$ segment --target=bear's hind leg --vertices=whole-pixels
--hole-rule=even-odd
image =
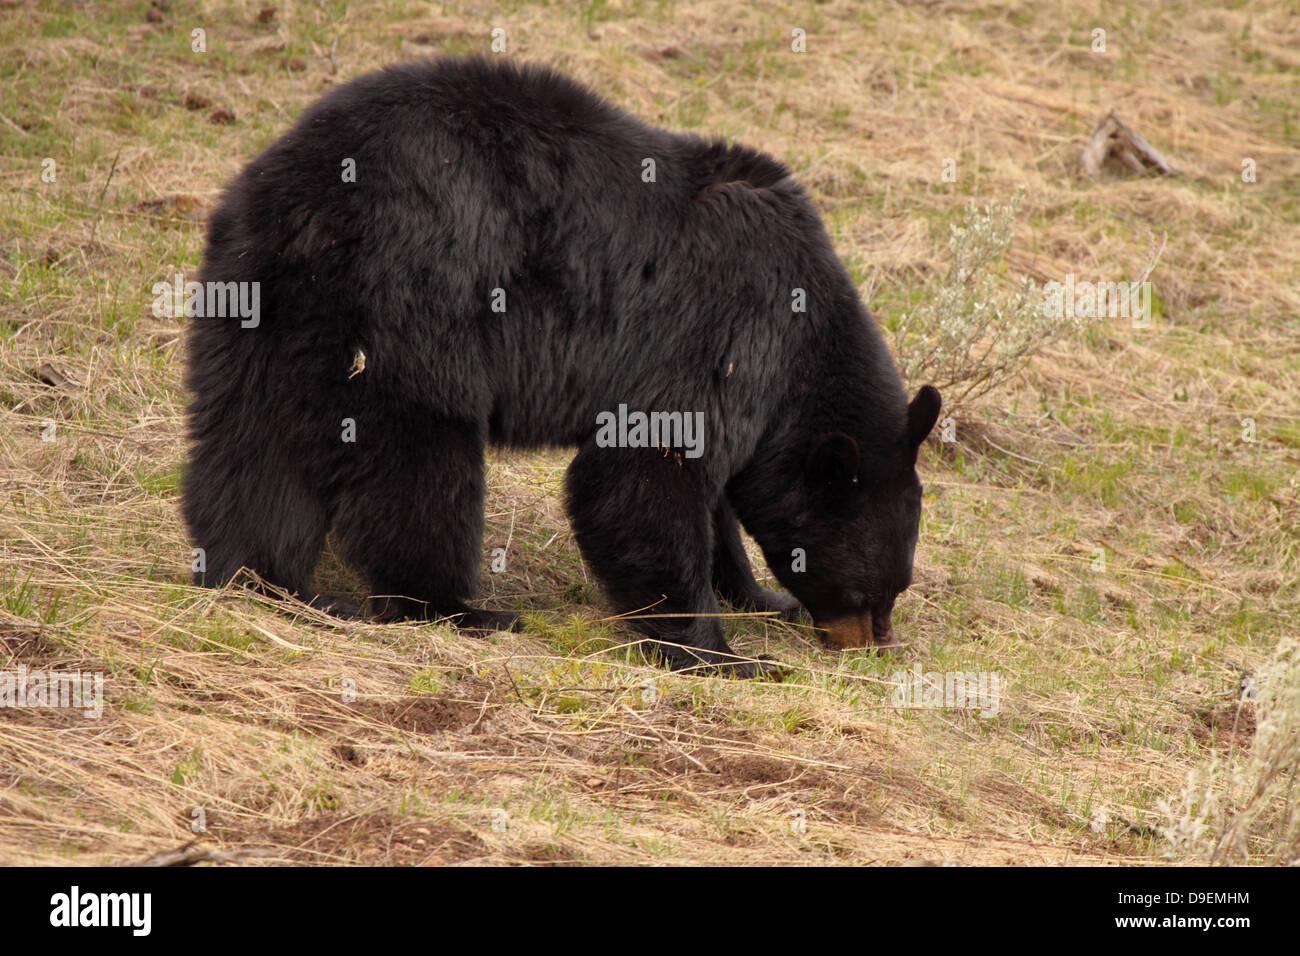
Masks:
[[[265,582],[307,601],[313,598],[312,573],[326,538],[327,518],[324,503],[290,466],[291,456],[270,446],[239,453],[210,436],[195,447],[184,481],[183,510],[196,554],[195,584],[217,587],[225,586],[243,566],[258,574]]]
[[[349,472],[349,482],[336,497],[334,518],[345,560],[364,575],[371,589],[373,610],[378,620],[452,618],[458,628],[469,631],[518,630],[519,615],[470,607],[465,600],[474,594],[479,569],[483,519],[483,436],[471,425],[444,421],[420,421],[409,409],[403,416],[403,432],[373,452],[358,442],[358,455],[370,455],[363,467],[360,458]],[[358,418],[359,437],[368,423]]]

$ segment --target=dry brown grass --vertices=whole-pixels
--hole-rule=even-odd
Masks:
[[[1236,685],[1297,622],[1300,323],[1296,18],[1277,0],[1226,10],[1205,6],[831,2],[810,7],[725,1],[668,4],[384,6],[292,3],[259,24],[260,3],[198,4],[209,16],[31,3],[0,9],[0,180],[0,665],[104,670],[108,702],[100,721],[62,711],[0,710],[0,862],[126,863],[187,842],[195,807],[208,823],[200,845],[261,861],[401,863],[1160,862],[1155,801],[1176,793],[1211,751],[1248,750],[1254,726],[1236,719]],[[204,214],[228,179],[328,85],[410,55],[483,49],[492,24],[508,27],[511,55],[557,64],[653,123],[733,135],[786,159],[813,192],[882,323],[913,307],[944,271],[946,229],[964,206],[1027,189],[1010,266],[1043,282],[1069,273],[1110,282],[1134,277],[1168,234],[1153,281],[1160,307],[1150,330],[1113,322],[1043,352],[1026,372],[960,413],[955,441],[924,452],[927,510],[915,586],[898,613],[910,644],[899,662],[821,653],[804,629],[748,618],[730,622],[738,646],[794,662],[793,679],[779,686],[666,674],[642,662],[587,580],[558,503],[565,454],[493,456],[486,550],[512,541],[508,573],[484,576],[485,603],[531,610],[533,631],[476,642],[439,627],[353,625],[185,585],[189,551],[175,501],[183,453],[178,324],[149,315],[151,283],[198,262]],[[917,662],[926,670],[999,670],[1006,688],[998,717],[889,707],[889,674]],[[1092,126],[1112,106],[1184,172],[1179,178],[1078,180],[1073,166]],[[206,25],[211,53],[191,55],[187,32]],[[1108,55],[1087,52],[1093,25],[1108,28]],[[790,28],[808,30],[808,54],[790,53]],[[46,362],[72,381],[58,388],[37,378]],[[1241,183],[1241,158],[1257,159],[1259,183]],[[58,183],[40,183],[44,156],[58,159]],[[1244,417],[1255,419],[1259,441],[1240,441]],[[946,157],[957,159],[957,183],[940,181]]]

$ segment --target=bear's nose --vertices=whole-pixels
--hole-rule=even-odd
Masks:
[[[872,612],[872,639],[875,644],[881,646],[891,646],[898,643],[892,625],[892,608],[881,612]]]

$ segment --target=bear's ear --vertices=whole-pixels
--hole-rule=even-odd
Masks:
[[[829,489],[837,493],[847,492],[852,485],[857,482],[860,465],[860,455],[858,443],[845,433],[836,432],[822,435],[814,443],[806,465],[806,472],[809,483],[815,487]]]
[[[906,445],[909,451],[915,451],[926,438],[936,423],[942,407],[940,392],[931,385],[923,385],[909,404],[906,439]]]

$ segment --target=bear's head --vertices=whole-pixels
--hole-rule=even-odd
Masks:
[[[928,385],[921,388],[908,406],[901,434],[868,436],[862,443],[841,431],[816,436],[809,446],[796,494],[800,500],[799,519],[778,553],[802,553],[804,568],[795,560],[769,561],[781,582],[802,602],[829,644],[839,648],[894,644],[891,614],[898,595],[910,585],[921,510],[922,488],[915,469],[919,447],[935,425],[942,405],[938,390]]]

